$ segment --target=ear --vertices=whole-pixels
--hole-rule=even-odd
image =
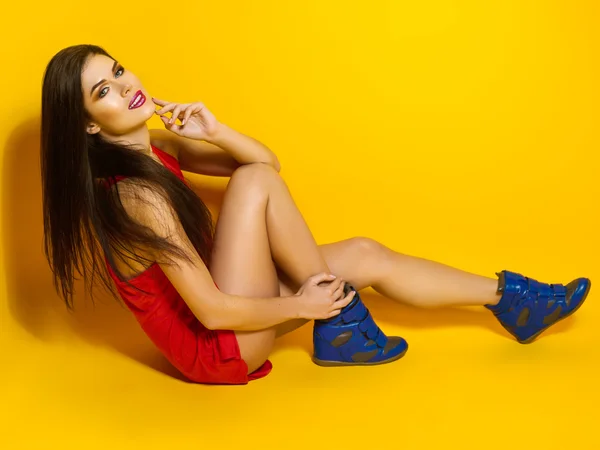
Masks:
[[[88,134],[97,134],[101,129],[98,125],[92,122],[88,123],[86,130]]]

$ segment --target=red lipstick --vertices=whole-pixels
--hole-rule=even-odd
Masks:
[[[146,98],[140,89],[134,95],[131,100],[128,108],[131,109],[129,110],[135,109],[141,106],[145,103],[146,99]]]

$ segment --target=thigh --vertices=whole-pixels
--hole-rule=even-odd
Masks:
[[[234,173],[226,189],[216,226],[210,265],[209,269],[214,280],[221,290],[230,294],[248,296],[269,296],[278,294],[278,284],[277,273],[271,255],[265,217],[266,205],[268,198],[260,186],[252,184],[253,179],[250,168],[243,166]]]
[[[211,275],[221,291],[229,294],[250,297],[275,297],[279,295],[279,285],[275,268],[271,256],[265,218],[265,210],[268,197],[252,172],[252,167],[243,166],[233,174],[226,190],[215,231],[214,244],[210,267]],[[276,333],[275,328],[251,332],[236,332],[242,358],[247,362],[250,373],[260,367],[267,359],[272,349]]]

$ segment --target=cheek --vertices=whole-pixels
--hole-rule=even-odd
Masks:
[[[124,99],[119,95],[109,95],[104,98],[102,104],[103,110],[108,114],[117,114],[121,113],[125,110],[127,110]]]
[[[111,123],[117,122],[121,120],[125,117],[125,114],[128,110],[124,106],[124,102],[122,98],[108,95],[104,98],[95,104],[92,112],[93,117],[95,117],[98,122],[105,126]]]

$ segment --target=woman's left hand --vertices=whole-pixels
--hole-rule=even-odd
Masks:
[[[162,107],[155,112],[160,116],[165,128],[180,136],[186,137],[192,139],[209,141],[218,131],[220,124],[213,114],[208,109],[204,104],[199,102],[193,103],[174,103],[152,98],[153,102],[157,105]],[[171,118],[164,115],[168,112],[172,112]],[[177,119],[180,119],[181,125],[177,125]]]

